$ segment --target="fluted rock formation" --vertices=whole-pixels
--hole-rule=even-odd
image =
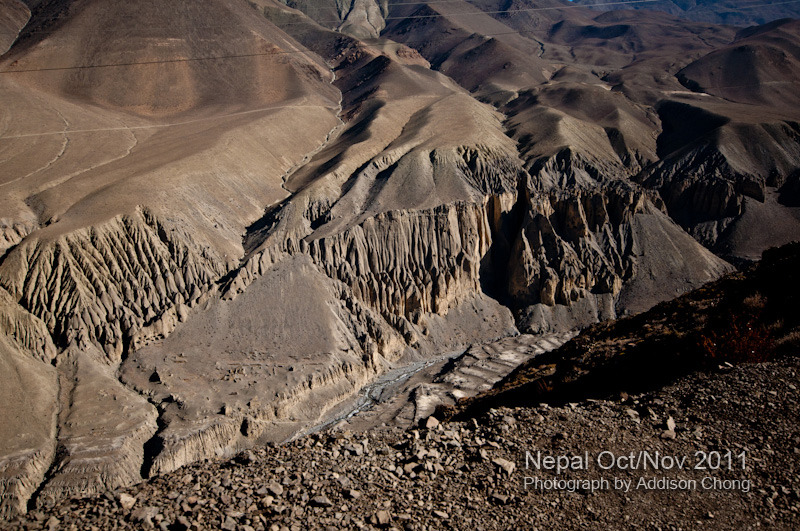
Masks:
[[[0,519],[26,512],[28,500],[37,490],[50,466],[56,451],[55,436],[57,428],[58,400],[58,377],[55,367],[33,358],[27,350],[11,337],[0,334],[0,398],[3,410],[3,420],[0,424],[0,437],[3,452],[0,458]]]
[[[635,179],[645,186],[658,190],[671,216],[699,241],[727,256],[755,259],[762,249],[752,253],[755,242],[745,241],[735,242],[726,230],[745,213],[747,199],[763,204],[769,196],[784,188],[800,166],[800,127],[796,121],[752,122],[734,122],[724,116],[711,114],[699,107],[677,102],[664,102],[660,108],[666,126],[660,141],[664,158],[639,174]],[[772,229],[785,234],[790,238],[796,227]],[[757,222],[759,215],[750,216],[750,222]],[[794,216],[787,211],[787,223]]]
[[[699,285],[731,270],[730,266],[701,247],[668,218],[657,196],[624,180],[567,188],[552,188],[548,190],[528,190],[521,198],[522,219],[510,249],[507,288],[510,299],[521,314],[520,327],[533,332],[566,330],[600,320],[616,318],[617,314],[640,311],[689,286]]]
[[[56,357],[57,351],[47,327],[41,320],[18,305],[5,289],[0,288],[0,333],[6,336],[16,344],[17,348],[29,356],[48,364]]]
[[[329,276],[337,278],[352,288],[355,296],[385,316],[395,315],[407,318],[428,313],[446,314],[448,308],[460,299],[479,291],[479,276],[480,260],[486,253],[491,242],[485,212],[481,205],[469,204],[453,204],[418,212],[388,212],[367,220],[358,226],[334,236],[311,240],[308,249],[310,256],[321,265]]]
[[[734,257],[757,251],[760,235],[745,228],[796,210],[800,156],[797,119],[775,108],[766,112],[686,90],[674,73],[697,77],[688,64],[733,38],[733,31],[650,17],[639,27],[628,14],[600,15],[577,7],[559,24],[550,11],[520,11],[513,19],[493,12],[530,2],[391,3],[380,0],[214,0],[198,5],[90,1],[38,3],[20,39],[0,61],[0,131],[0,392],[15,414],[0,434],[0,496],[4,516],[68,496],[112,489],[207,457],[224,456],[265,441],[279,441],[317,425],[340,403],[384,371],[476,343],[526,332],[561,331],[640,311],[732,269],[696,240]],[[774,234],[779,241],[800,229],[790,224]],[[108,39],[90,29],[95,22],[107,26]],[[0,11],[16,6],[15,0],[0,0]]]
[[[630,264],[624,264],[631,253],[628,247],[631,243],[624,226],[629,226],[634,215],[643,210],[644,193],[627,190],[624,196],[618,188],[606,191],[591,190],[553,191],[547,194],[529,195],[519,236],[510,252],[515,258],[510,270],[509,287],[510,295],[518,304],[541,303],[550,306],[557,304],[567,305],[591,292],[615,295],[621,290],[623,280],[631,277]]]
[[[143,398],[121,384],[115,376],[114,370],[97,362],[104,354],[91,348],[79,350],[72,348],[65,353],[59,363],[61,403],[59,428],[56,439],[57,448],[56,455],[42,487],[37,494],[37,503],[46,505],[62,498],[101,492],[140,481],[143,461],[143,446],[156,430],[156,409]]]
[[[335,28],[343,33],[359,38],[373,38],[378,37],[385,26],[385,18],[388,13],[388,0],[279,0],[287,6],[301,10],[310,18],[322,25],[329,28]],[[259,0],[259,4],[266,4],[267,8],[271,8],[272,1]]]
[[[8,223],[4,220],[0,222],[0,259],[4,256],[7,250],[15,246],[20,242],[31,232],[36,228],[35,224],[31,222],[25,223],[20,221]]]
[[[168,309],[181,304],[193,304],[222,272],[222,267],[210,257],[188,247],[185,241],[174,237],[145,210],[129,216],[121,216],[104,225],[77,231],[56,240],[28,240],[0,265],[0,277],[3,285],[19,304],[46,323],[56,343],[63,347],[73,343],[83,346],[93,344],[104,350],[110,362],[119,362],[126,342],[140,329],[156,320]]]
[[[341,31],[359,38],[367,38],[379,36],[385,25],[384,17],[386,17],[388,0],[337,0],[337,5],[341,17],[343,21],[339,29]]]

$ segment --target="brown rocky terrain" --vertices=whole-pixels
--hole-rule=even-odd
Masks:
[[[254,448],[231,459],[194,464],[135,486],[92,497],[66,500],[5,524],[16,529],[216,529],[246,531],[252,529],[558,529],[612,528],[795,529],[800,523],[799,442],[796,427],[800,367],[795,357],[783,361],[739,366],[723,372],[700,373],[686,377],[659,391],[557,405],[491,409],[475,419],[413,430],[385,428],[363,433],[340,431],[308,436],[289,444]],[[525,454],[538,452],[554,456],[597,456],[603,451],[622,456],[645,451],[689,459],[690,469],[683,471],[597,469],[562,473],[526,467]],[[630,492],[612,488],[534,489],[533,480],[619,479],[633,482]],[[735,470],[694,470],[703,452],[728,452],[746,456]],[[696,489],[647,489],[647,481],[662,479],[696,481]]]
[[[76,495],[103,494],[208,458],[225,458],[319,428],[379,377],[423,366],[365,426],[393,416],[402,424],[425,417],[436,400],[454,401],[489,386],[521,362],[556,346],[579,327],[646,310],[756,260],[765,248],[797,239],[800,153],[795,95],[798,25],[787,20],[747,29],[685,21],[662,12],[600,12],[556,0],[444,2],[217,0],[189,6],[145,0],[0,0],[0,364],[0,404],[0,515],[4,520]],[[728,84],[741,76],[754,78],[742,87]]]
[[[421,428],[378,427],[373,417],[370,430],[349,431],[356,423],[338,424],[326,433],[309,435],[290,443],[259,445],[230,459],[213,459],[159,476],[139,486],[45,505],[46,509],[7,523],[23,529],[131,528],[194,529],[390,528],[431,529],[583,528],[590,526],[749,528],[793,529],[798,525],[800,442],[794,422],[798,413],[798,322],[795,314],[786,311],[797,303],[796,277],[800,260],[800,244],[769,251],[748,273],[731,275],[639,315],[588,329],[559,349],[532,358],[488,392],[460,404],[460,420],[440,423],[433,417],[414,418]],[[642,454],[690,460],[684,469],[611,466],[599,456]],[[591,463],[568,471],[540,470],[533,463],[538,451],[553,456],[591,456]],[[536,480],[598,481],[565,488],[537,487]],[[721,468],[703,457],[729,454],[734,456]],[[462,370],[441,370],[455,378],[464,377]],[[392,413],[393,405],[384,403],[375,408]],[[630,487],[612,486],[614,480],[632,482]],[[657,481],[673,481],[673,487],[659,487]],[[579,366],[571,352],[584,356]],[[780,355],[774,362],[756,361]]]
[[[495,404],[514,405],[544,401],[567,401],[603,396],[622,390],[645,391],[690,372],[716,367],[725,364],[762,361],[787,353],[794,355],[800,347],[800,321],[794,307],[800,297],[795,280],[800,262],[800,245],[796,242],[778,249],[770,249],[758,265],[743,273],[735,273],[635,316],[589,327],[563,346],[523,363],[490,390],[478,396],[461,399],[455,406],[441,408],[440,416],[451,416],[485,409]]]
[[[20,31],[25,25],[29,19],[30,13],[29,7],[19,0],[3,0],[0,4],[0,52],[5,53],[15,41]]]
[[[786,355],[774,361],[748,363],[771,355],[798,351],[796,315],[784,311],[797,303],[797,290],[780,289],[785,279],[794,287],[800,247],[796,244],[770,252],[749,273],[732,275],[638,316],[588,329],[559,349],[533,358],[489,392],[462,405],[461,420],[441,423],[432,417],[419,419],[420,429],[381,426],[354,432],[341,423],[326,433],[309,435],[290,443],[259,445],[230,459],[212,459],[161,475],[138,486],[58,502],[46,501],[43,508],[5,523],[15,529],[248,529],[359,528],[432,529],[583,528],[590,526],[730,529],[749,528],[793,529],[798,525],[800,445],[795,423],[798,412],[798,357]],[[690,460],[685,469],[609,466],[604,458],[642,454]],[[600,385],[578,384],[559,368],[547,370],[550,357],[567,366],[575,350],[595,363],[584,379],[600,374]],[[590,463],[565,472],[536,468],[533,461],[540,451],[552,456],[591,456]],[[637,371],[638,377],[609,378],[601,364],[614,364],[614,375],[626,372],[626,358],[673,356],[665,363],[657,359]],[[596,481],[561,488],[537,487],[536,480]],[[735,329],[739,319],[748,319],[749,344]],[[721,468],[703,457],[726,455],[736,456]],[[689,348],[699,336],[715,342],[697,345],[704,353]],[[541,385],[533,379],[545,372],[551,383]],[[769,339],[756,332],[760,326],[770,331]],[[673,481],[673,487],[659,487],[658,481]],[[676,323],[675,330],[663,328],[666,321]],[[616,482],[631,482],[629,487],[613,486]],[[620,353],[619,344],[634,350]]]

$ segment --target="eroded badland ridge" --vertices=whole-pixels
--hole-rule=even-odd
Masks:
[[[195,462],[290,438],[336,416],[341,404],[379,376],[419,363],[396,403],[373,421],[417,422],[436,405],[485,389],[521,362],[566,340],[578,328],[648,309],[757,260],[764,250],[800,236],[800,119],[796,90],[800,69],[800,23],[789,18],[747,28],[692,22],[654,11],[595,11],[556,1],[441,2],[214,0],[200,4],[86,0],[0,0],[0,343],[2,423],[0,430],[0,517],[7,518],[69,498],[121,488]]]

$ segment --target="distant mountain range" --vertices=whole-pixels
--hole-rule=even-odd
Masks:
[[[692,21],[739,26],[762,25],[782,18],[800,18],[800,3],[792,1],[783,1],[767,2],[756,0],[700,0],[696,1],[688,0],[655,0],[649,1],[632,2],[630,6],[621,6],[627,9],[662,11]],[[621,9],[620,5],[602,0],[573,0],[575,4],[586,6],[597,6],[593,9],[608,10]]]

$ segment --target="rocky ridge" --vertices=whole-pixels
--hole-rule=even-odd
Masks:
[[[661,303],[647,311],[631,317],[588,327],[572,340],[559,348],[521,364],[492,389],[477,396],[462,399],[453,407],[442,408],[440,414],[447,417],[475,410],[485,410],[494,404],[517,405],[542,401],[567,401],[608,395],[623,387],[629,390],[644,391],[691,372],[725,364],[761,361],[777,355],[792,354],[799,348],[798,339],[799,322],[792,309],[799,298],[794,280],[800,258],[800,243],[794,242],[783,247],[766,251],[761,261],[744,272],[733,273],[673,300]]]

